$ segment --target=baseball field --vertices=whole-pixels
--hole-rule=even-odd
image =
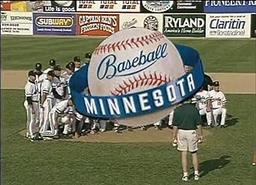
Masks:
[[[186,184],[181,179],[180,153],[171,146],[171,130],[166,128],[160,131],[152,129],[145,131],[136,130],[132,133],[125,131],[121,134],[117,134],[111,131],[97,136],[89,136],[87,141],[86,136],[79,140],[60,140],[31,142],[25,139],[21,134],[25,127],[25,110],[23,106],[24,92],[20,88],[24,83],[24,77],[19,75],[34,67],[35,62],[41,62],[45,68],[50,58],[54,58],[63,66],[76,55],[83,57],[85,53],[94,49],[104,38],[25,37],[2,37],[2,74],[8,71],[11,76],[2,75],[1,82],[5,87],[1,86],[1,100],[2,110],[1,121],[2,183],[9,185],[50,185],[54,184],[59,185],[150,185]],[[207,73],[215,74],[214,79],[218,80],[219,74],[225,83],[220,85],[222,90],[226,88],[227,108],[229,116],[227,123],[228,127],[222,129],[214,128],[204,130],[205,140],[200,146],[199,154],[201,177],[197,183],[191,178],[188,183],[202,185],[253,185],[256,181],[256,167],[251,166],[253,148],[256,147],[256,98],[255,94],[256,52],[255,40],[232,40],[170,39],[175,43],[184,44],[194,47],[199,51],[204,62],[204,68]],[[228,82],[232,82],[232,87],[227,88]],[[4,88],[8,85],[13,88]],[[225,79],[220,73],[226,75]],[[250,91],[245,90],[250,87]]]

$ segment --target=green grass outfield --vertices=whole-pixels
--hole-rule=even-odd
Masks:
[[[189,183],[181,183],[181,167],[179,153],[170,147],[170,143],[139,143],[136,144],[86,143],[59,141],[38,142],[32,143],[24,139],[18,132],[24,128],[25,118],[25,110],[23,106],[24,95],[22,90],[2,90],[2,110],[3,111],[2,118],[2,156],[3,184],[8,185],[119,185],[176,185],[180,184],[213,185],[251,185],[255,184],[256,167],[251,167],[252,150],[256,143],[256,126],[255,121],[256,103],[256,99],[255,95],[227,95],[228,103],[227,108],[229,114],[233,115],[233,125],[223,129],[214,128],[209,130],[210,134],[200,148],[199,155],[203,177],[197,182],[191,179]]]
[[[57,60],[62,66],[69,61],[76,55],[83,57],[86,52],[91,51],[104,39],[102,38],[74,37],[70,37],[66,38],[62,37],[37,37],[29,36],[25,37],[9,36],[2,36],[2,65],[3,69],[28,69],[26,70],[33,68],[36,62],[41,62],[45,68],[48,64],[49,59],[53,58]],[[205,71],[210,72],[247,72],[256,73],[256,68],[255,60],[256,56],[256,47],[255,40],[246,39],[240,40],[201,39],[190,39],[186,40],[176,39],[170,39],[175,43],[183,44],[194,47],[199,51],[204,62]]]

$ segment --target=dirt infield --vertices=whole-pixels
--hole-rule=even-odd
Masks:
[[[165,142],[169,142],[169,144],[172,140],[172,130],[168,128],[165,128],[161,130],[157,130],[153,127],[150,128],[144,131],[140,129],[134,129],[131,131],[125,130],[120,133],[116,133],[113,131],[107,131],[102,133],[90,134],[81,137],[77,139],[58,139],[61,141],[73,141],[91,143],[143,143],[152,143],[156,142],[160,143]],[[209,130],[204,129],[203,132],[204,137],[206,137],[211,134]],[[25,134],[25,130],[20,131],[20,135],[24,136]]]
[[[227,94],[256,94],[256,73],[209,73],[209,74],[213,79],[214,80],[219,80],[221,84],[221,90]],[[17,71],[11,70],[3,70],[1,74],[1,89],[24,89],[24,88],[26,81],[26,77],[27,71],[23,71],[21,70]]]

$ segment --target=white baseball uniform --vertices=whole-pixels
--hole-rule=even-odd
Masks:
[[[220,91],[211,90],[209,93],[210,98],[212,103],[212,110],[215,123],[216,125],[217,123],[217,119],[218,115],[221,115],[221,120],[220,124],[221,126],[225,125],[226,114],[227,110],[225,107],[226,99],[224,93]]]
[[[35,132],[38,132],[39,120],[39,108],[38,104],[39,102],[37,85],[33,82],[29,80],[28,80],[25,86],[25,96],[26,98],[24,102],[24,107],[26,108],[27,122],[26,126],[27,132],[27,136],[32,138],[33,137]]]
[[[207,111],[207,101],[209,101],[209,92],[205,90],[204,90],[197,92],[193,99],[194,100],[196,101],[196,106],[199,111],[199,114],[202,115],[206,115],[207,125],[210,126],[212,121],[211,122],[212,118],[212,113],[211,111]]]
[[[41,74],[41,78],[44,79],[42,80],[47,79],[47,73],[52,70],[53,70],[53,69],[49,67],[50,68],[48,68],[44,70],[42,76]]]
[[[69,87],[69,82],[72,75],[70,75],[65,72],[62,74],[62,78],[64,78],[64,82],[67,88],[68,99],[69,98],[71,98],[71,91]]]
[[[54,106],[51,110],[49,114],[49,119],[50,127],[52,135],[53,136],[58,134],[58,123],[56,122],[57,120],[58,115],[62,114],[66,115],[64,114],[73,114],[73,110],[72,106],[69,106],[68,103],[69,100],[64,100],[60,102],[55,105]]]
[[[54,100],[53,105],[55,105],[57,103],[61,102],[63,100],[65,93],[65,87],[67,86],[66,83],[65,78],[60,77],[56,77],[56,75],[53,79],[52,85],[53,91],[55,91],[53,95],[54,95]]]
[[[36,75],[36,78],[35,82],[37,86],[38,92],[38,99],[40,103],[41,100],[41,91],[42,83],[45,77],[44,74],[40,74],[42,75]],[[38,108],[39,112],[38,121],[40,124],[40,120],[43,120],[43,111],[40,107],[39,105],[40,105],[38,102]]]
[[[47,136],[52,133],[49,133],[48,129],[50,125],[49,124],[49,113],[52,108],[53,104],[52,84],[52,82],[47,79],[46,79],[44,80],[43,80],[41,88],[41,98],[44,95],[46,95],[46,98],[44,102],[41,102],[43,111],[43,120],[40,120],[41,125],[40,132],[42,136]]]

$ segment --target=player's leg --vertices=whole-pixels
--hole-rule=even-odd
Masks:
[[[222,114],[221,113],[221,108],[217,108],[219,109],[213,109],[213,112],[214,124],[216,127],[218,124],[218,119],[217,121],[218,115]]]
[[[33,104],[35,112],[34,119],[35,119],[34,126],[33,131],[34,129],[34,133],[38,133],[39,131],[39,103],[37,102],[33,102]]]
[[[50,131],[51,135],[57,137],[58,135],[58,129],[57,116],[58,116],[56,111],[54,110],[56,109],[52,109],[49,113],[49,119]]]
[[[177,150],[181,152],[181,158],[183,174],[182,180],[184,181],[188,181],[188,149],[189,145],[188,147],[188,142],[186,134],[187,134],[186,131],[182,130],[179,129],[177,135]]]
[[[100,132],[105,132],[106,130],[107,124],[106,120],[99,120]]]
[[[227,110],[226,108],[221,108],[221,124],[220,122],[221,127],[224,127],[226,118]]]
[[[30,129],[29,128],[31,119],[32,111],[30,107],[29,108],[28,104],[26,100],[24,103],[24,106],[26,110],[26,120],[27,118],[26,123],[26,133],[25,137],[30,138],[31,134],[30,136],[31,132],[30,134]]]
[[[173,119],[174,111],[171,111],[169,114],[168,122],[168,126],[171,127],[172,127],[173,123]]]
[[[195,180],[199,180],[199,165],[197,153],[198,149],[198,139],[196,131],[191,131],[191,133],[188,133],[187,138],[188,138],[189,148],[189,152],[191,152],[192,156],[192,161],[194,169],[194,178]]]

